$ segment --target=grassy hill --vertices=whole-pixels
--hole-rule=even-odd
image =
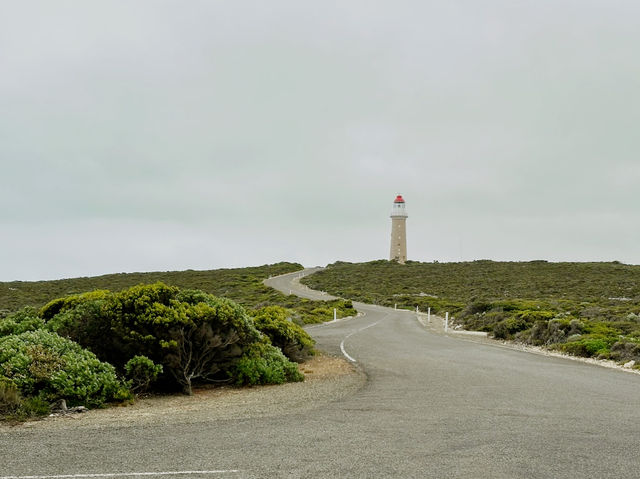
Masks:
[[[486,260],[456,263],[429,263],[409,262],[405,265],[382,260],[359,264],[338,262],[302,281],[310,287],[324,290],[334,295],[370,303],[411,308],[418,306],[422,310],[431,307],[434,312],[449,311],[464,328],[491,332],[496,337],[549,346],[579,355],[605,357],[622,360],[633,359],[640,362],[640,267],[618,263],[552,263],[544,261],[520,262],[495,262]]]
[[[38,308],[57,298],[90,291],[104,289],[117,292],[139,284],[150,284],[158,282],[189,289],[198,289],[219,296],[229,298],[250,309],[258,308],[269,305],[278,305],[295,310],[295,319],[300,323],[318,322],[333,319],[333,307],[338,310],[339,316],[343,317],[352,314],[349,302],[339,301],[313,301],[285,295],[271,288],[265,286],[262,282],[265,278],[303,269],[302,264],[283,262],[275,264],[243,268],[196,271],[192,270],[168,272],[128,273],[47,281],[25,282],[20,281],[0,282],[0,318],[9,313],[27,306]]]

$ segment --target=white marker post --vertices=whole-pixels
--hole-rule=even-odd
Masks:
[[[397,310],[397,303],[395,303],[394,306],[394,310]]]
[[[445,326],[444,331],[447,332],[448,330],[449,313],[450,312],[446,312],[445,321]]]
[[[420,307],[416,306],[416,313],[419,313],[419,308]]]
[[[334,308],[334,321],[338,320],[337,319],[337,310],[338,309]]]
[[[428,311],[427,313],[428,317],[427,318],[427,322],[430,323],[430,319],[431,309],[432,308],[428,307]]]

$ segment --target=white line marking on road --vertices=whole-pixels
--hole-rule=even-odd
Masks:
[[[341,341],[340,348],[344,356],[350,361],[356,363],[354,362],[358,362],[346,352],[344,345],[345,341],[349,338],[355,334],[365,330],[376,325],[382,321],[387,318],[384,318],[380,320],[355,331],[349,334]]]
[[[94,478],[132,477],[151,476],[191,475],[217,474],[236,473],[241,472],[238,470],[212,470],[210,471],[176,471],[154,472],[141,472],[119,473],[103,473],[81,474],[59,475],[34,475],[20,476],[16,475],[8,476],[0,476],[0,479],[71,479]]]
[[[344,338],[340,345],[340,348],[344,356],[350,361],[356,363],[354,362],[358,362],[353,358],[345,351],[344,344]]]

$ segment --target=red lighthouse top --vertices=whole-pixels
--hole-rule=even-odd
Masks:
[[[394,203],[403,203],[405,202],[402,196],[403,195],[397,195],[397,196],[394,201]]]

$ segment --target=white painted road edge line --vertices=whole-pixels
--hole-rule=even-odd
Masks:
[[[355,334],[365,330],[376,325],[382,321],[387,318],[384,318],[380,320],[355,331],[349,334],[342,340],[340,344],[340,348],[344,356],[350,361],[354,363],[358,362],[346,352],[344,345],[345,341],[349,338]]]
[[[210,471],[176,471],[154,472],[141,472],[119,473],[104,473],[82,474],[56,475],[31,475],[21,476],[17,475],[7,476],[0,476],[0,479],[71,479],[94,478],[132,477],[151,476],[189,475],[217,474],[236,473],[241,472],[238,470],[212,470]]]

